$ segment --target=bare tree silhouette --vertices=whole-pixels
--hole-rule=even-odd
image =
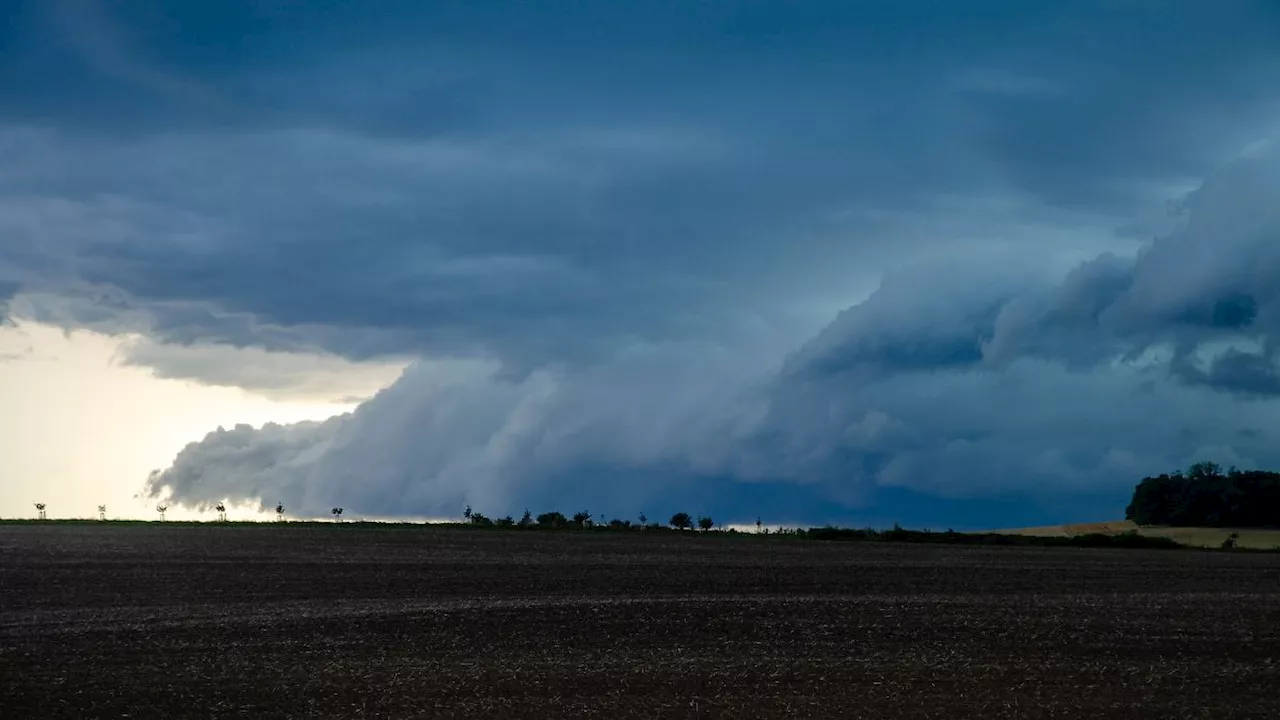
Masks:
[[[38,520],[47,520],[46,503],[35,503],[35,506],[38,511]]]
[[[343,512],[343,508],[339,507],[332,508],[332,513],[334,516],[336,522],[342,522],[341,516]]]
[[[161,522],[165,521],[165,514],[168,508],[167,504],[159,504],[156,506],[156,510],[159,514]]]
[[[275,509],[277,516],[277,521],[282,522],[284,517],[285,509],[282,503],[278,503]]]
[[[220,502],[215,505],[215,508],[218,513],[218,522],[225,522],[227,518],[226,513],[226,508],[224,503]]]
[[[105,504],[99,504],[98,507],[99,521],[105,521],[105,515],[107,507]]]

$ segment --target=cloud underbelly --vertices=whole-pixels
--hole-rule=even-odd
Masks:
[[[1187,227],[1131,256],[1104,255],[1049,283],[937,263],[890,275],[868,300],[850,308],[818,336],[790,353],[698,343],[655,344],[595,363],[551,365],[517,377],[486,361],[422,362],[352,414],[323,423],[218,432],[189,447],[147,487],[189,504],[241,498],[284,499],[316,513],[339,501],[368,513],[453,514],[464,502],[508,513],[591,478],[592,498],[650,492],[658,502],[674,481],[782,482],[814,488],[851,508],[872,503],[879,488],[906,488],[943,497],[1107,491],[1207,452],[1242,464],[1279,462],[1268,428],[1274,425],[1277,378],[1275,331],[1280,325],[1280,267],[1275,250],[1280,225],[1258,186],[1280,189],[1274,156],[1266,154],[1241,159],[1210,179],[1192,199]],[[1213,246],[1213,261],[1197,260]]]

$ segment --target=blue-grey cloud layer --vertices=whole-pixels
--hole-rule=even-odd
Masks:
[[[163,479],[182,500],[279,493],[315,509],[352,496],[371,512],[443,512],[467,498],[506,510],[541,501],[663,505],[685,500],[744,515],[761,503],[791,503],[791,513],[817,519],[858,512],[936,521],[953,501],[957,526],[987,520],[970,498],[1015,498],[1026,520],[1047,504],[1073,516],[1115,514],[1087,504],[1120,497],[1131,480],[1203,451],[1264,463],[1269,400],[1279,392],[1274,347],[1273,154],[1218,167],[1248,143],[1276,131],[1280,12],[1273,3],[789,3],[505,3],[11,2],[0,38],[0,303],[17,296],[26,314],[70,326],[143,331],[155,340],[426,360],[356,415],[319,426],[220,433],[189,449]],[[1210,177],[1178,219],[1165,210]]]

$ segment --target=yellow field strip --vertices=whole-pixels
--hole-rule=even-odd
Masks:
[[[1182,544],[1197,547],[1219,547],[1232,532],[1238,533],[1237,546],[1242,548],[1269,549],[1280,548],[1280,530],[1268,529],[1249,529],[1186,527],[1167,527],[1161,526],[1139,527],[1129,521],[1112,521],[1107,522],[1046,526],[996,530],[991,532],[1006,534],[1045,537],[1067,537],[1095,533],[1112,535],[1137,530],[1141,535],[1170,538]]]

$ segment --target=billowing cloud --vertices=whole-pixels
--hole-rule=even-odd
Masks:
[[[1280,462],[1266,428],[1273,416],[1280,360],[1277,356],[1280,218],[1273,199],[1280,191],[1280,155],[1269,151],[1240,158],[1221,169],[1188,199],[1186,227],[1126,257],[1107,253],[1071,269],[1060,282],[1010,291],[1008,285],[959,268],[930,268],[928,277],[891,278],[868,300],[848,310],[792,358],[779,377],[761,446],[787,449],[778,455],[812,458],[811,471],[834,482],[852,474],[872,484],[904,485],[958,495],[1036,487],[1124,487],[1134,474],[1179,465],[1200,454],[1248,464]]]
[[[501,374],[496,364],[466,361],[424,362],[414,365],[398,381],[350,414],[319,424],[219,430],[181,452],[172,467],[150,478],[149,490],[193,503],[208,503],[224,498],[280,497],[303,512],[322,513],[334,501],[374,514],[453,515],[467,502],[492,512],[519,512],[525,503],[565,501],[618,504],[617,495],[658,503],[663,486],[724,465],[736,427],[753,411],[738,394],[764,371],[723,348],[695,346],[632,347],[608,363],[587,369],[544,368],[519,378]],[[637,477],[621,478],[616,470],[643,470],[636,487]]]
[[[500,513],[538,502],[651,507],[687,501],[754,516],[764,504],[811,518],[873,513],[924,518],[982,513],[965,502],[1017,501],[1029,519],[1037,502],[1087,516],[1098,497],[1114,505],[1130,480],[1201,454],[1266,463],[1269,402],[1280,390],[1276,364],[1276,156],[1262,144],[1218,168],[1245,143],[1275,133],[1278,14],[1271,3],[1133,5],[998,2],[922,8],[906,3],[700,3],[696,7],[555,5],[529,9],[401,2],[300,11],[295,3],[223,2],[214,11],[151,0],[103,8],[67,2],[21,2],[0,37],[6,52],[0,87],[0,314],[132,337],[122,358],[157,374],[285,396],[363,395],[411,362],[405,374],[350,415],[317,425],[223,430],[190,447],[148,485],[187,503],[256,496],[319,512],[340,501],[357,512],[439,514],[469,502]]]
[[[1280,266],[1271,260],[1280,227],[1264,187],[1280,192],[1279,158],[1269,155],[1239,160],[1213,177],[1189,202],[1187,227],[1127,257],[1103,254],[1052,282],[1009,266],[997,271],[927,263],[886,277],[881,287],[778,365],[751,366],[738,354],[681,346],[619,356],[594,368],[539,372],[522,379],[501,378],[490,368],[461,374],[421,365],[349,417],[318,426],[218,432],[181,454],[172,469],[153,477],[151,489],[200,503],[224,496],[284,495],[314,513],[338,495],[382,513],[448,514],[465,503],[513,513],[532,500],[585,498],[606,502],[620,494],[634,507],[660,503],[673,481],[695,484],[713,479],[800,485],[836,506],[865,511],[886,488],[946,498],[1043,495],[1118,496],[1135,477],[1203,457],[1245,465],[1280,462],[1268,429],[1275,406],[1238,398],[1274,395],[1273,302]],[[1205,262],[1204,247],[1227,249],[1234,262]],[[721,505],[750,512],[729,499]],[[771,357],[758,349],[744,357]]]

